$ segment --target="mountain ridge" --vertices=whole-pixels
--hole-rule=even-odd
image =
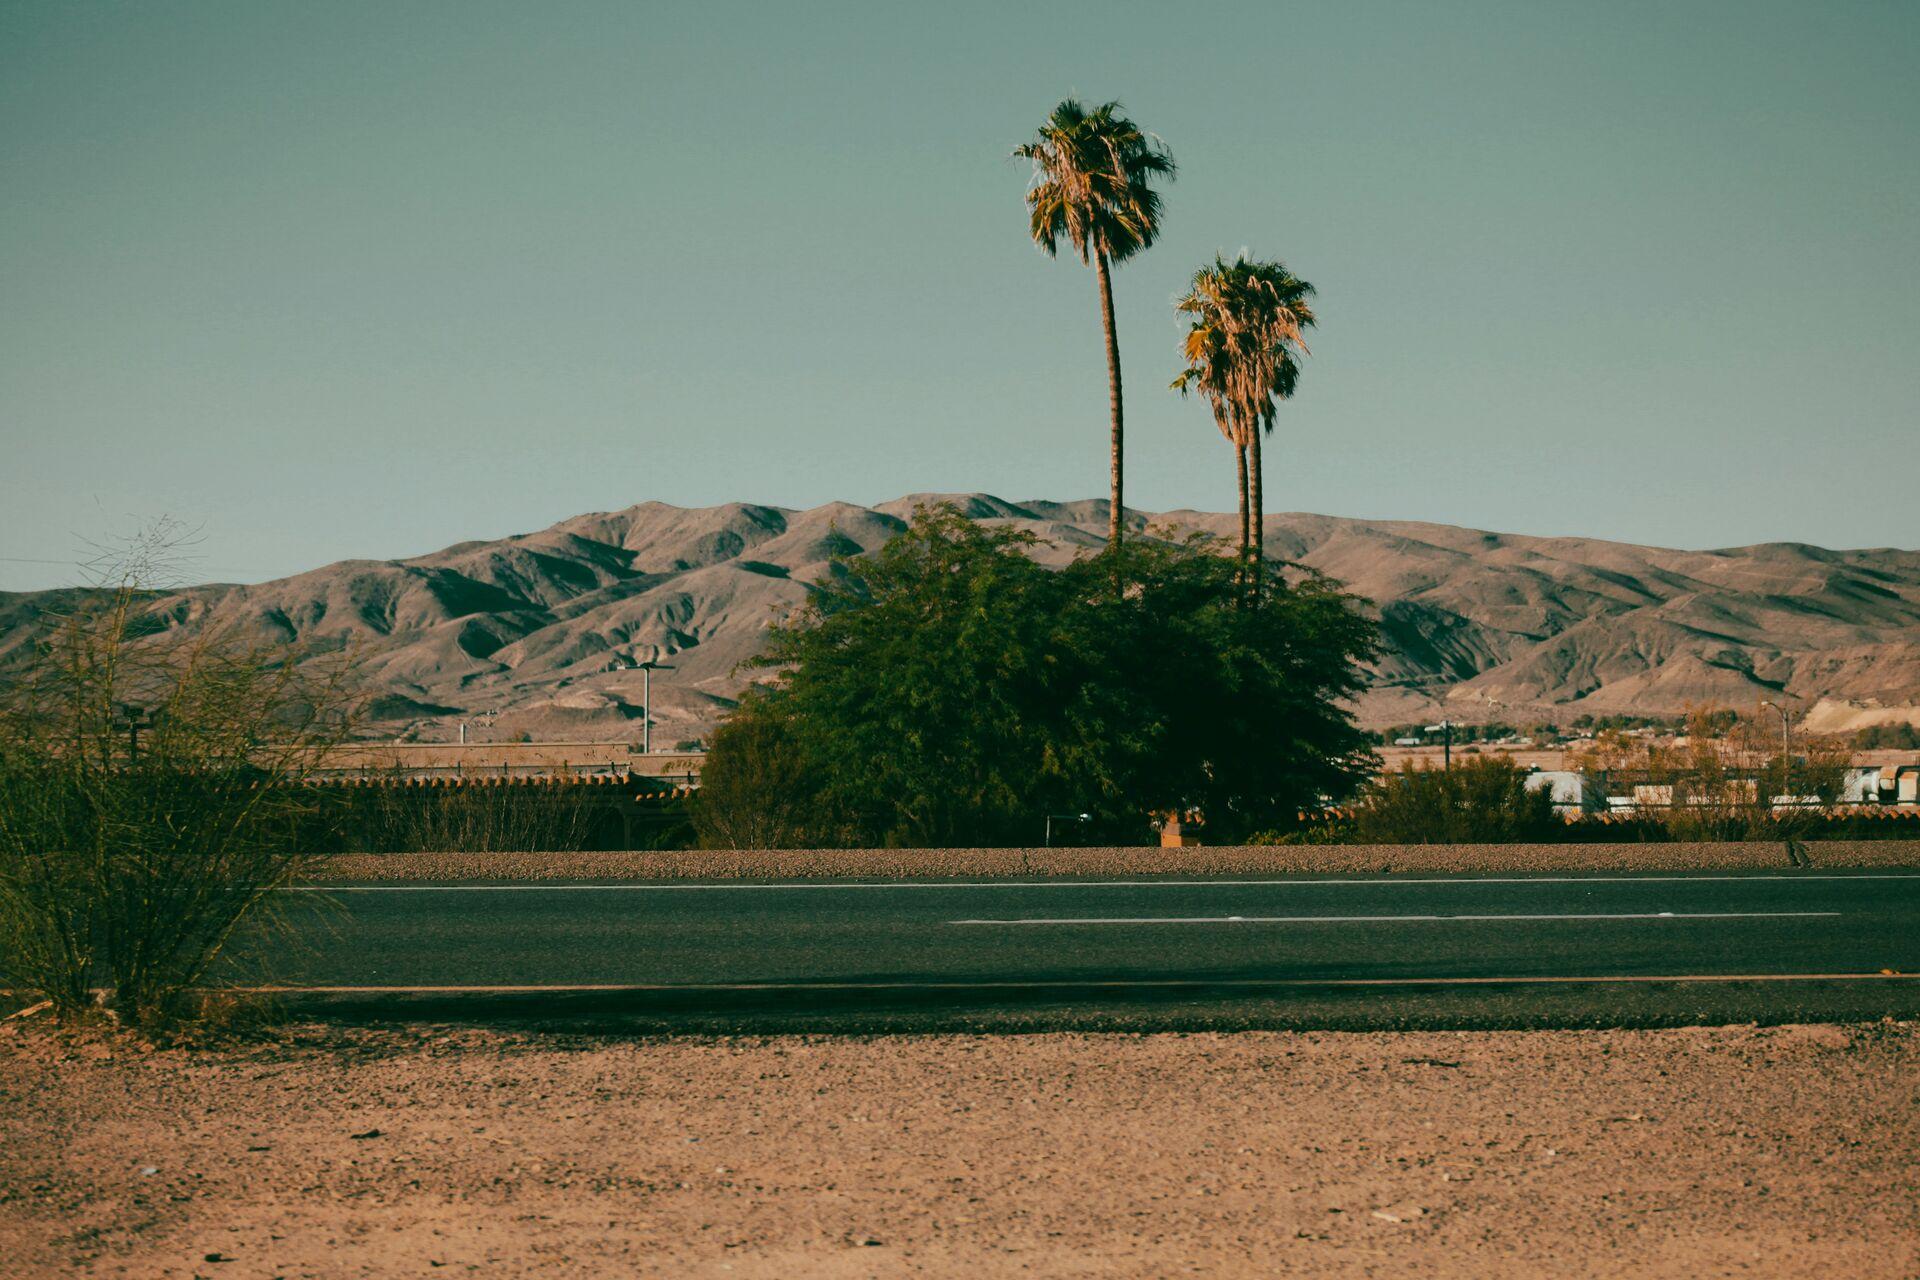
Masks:
[[[865,507],[842,501],[801,509],[741,502],[687,508],[657,501],[569,517],[544,528],[392,560],[351,559],[259,584],[210,584],[164,593],[150,607],[175,627],[222,625],[259,640],[295,640],[322,651],[355,644],[362,680],[388,715],[378,729],[440,737],[479,717],[495,735],[638,737],[638,672],[615,669],[656,655],[673,668],[654,679],[656,741],[702,737],[744,686],[765,625],[798,605],[837,556],[869,553],[905,528],[915,506],[946,501],[974,519],[1030,530],[1044,540],[1035,557],[1056,564],[1104,543],[1107,503],[926,493]],[[1920,703],[1920,551],[1771,542],[1695,551],[1585,538],[1486,531],[1429,522],[1350,518],[1297,512],[1266,517],[1268,554],[1321,571],[1375,604],[1384,648],[1356,714],[1375,725],[1446,715],[1459,719],[1558,720],[1588,713],[1673,714],[1692,704],[1907,707]],[[0,676],[24,659],[24,644],[61,592],[0,593]],[[1230,540],[1237,515],[1184,510],[1126,513],[1131,530],[1197,531]]]

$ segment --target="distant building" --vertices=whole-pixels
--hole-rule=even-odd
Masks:
[[[1648,808],[1671,808],[1675,802],[1675,787],[1671,784],[1637,784],[1632,787],[1631,793],[1634,807],[1643,809]]]
[[[1839,797],[1840,802],[1849,804],[1876,803],[1880,801],[1879,786],[1882,769],[1878,767],[1854,767],[1847,769],[1843,776]]]
[[[1847,771],[1843,794],[1844,798],[1858,803],[1912,805],[1920,804],[1920,765],[1890,764],[1876,767],[1855,767]]]

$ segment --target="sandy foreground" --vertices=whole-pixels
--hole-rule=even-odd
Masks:
[[[266,1042],[216,1052],[134,1051],[102,1041],[62,1042],[17,1026],[0,1033],[0,1275],[323,1277],[472,1274],[485,1276],[1308,1275],[1913,1277],[1920,1274],[1920,1024],[1590,1032],[705,1039],[600,1039],[456,1030],[283,1029]]]

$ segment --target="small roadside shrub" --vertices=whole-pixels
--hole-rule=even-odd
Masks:
[[[454,852],[471,853],[516,852],[573,852],[585,846],[593,828],[592,790],[567,784],[533,787],[474,784],[451,787],[408,787],[398,771],[382,785],[355,792],[336,823],[343,831],[338,843],[348,851],[380,853]]]
[[[764,694],[751,690],[716,732],[693,804],[694,821],[702,848],[759,849],[811,847],[836,844],[837,828],[827,809],[817,775],[787,721],[769,708]]]
[[[1415,769],[1410,762],[1399,771],[1376,780],[1363,794],[1353,814],[1350,838],[1357,843],[1400,844],[1525,842],[1547,841],[1565,833],[1547,791],[1526,788],[1527,771],[1502,757],[1481,756],[1462,759],[1450,769]]]
[[[1347,844],[1354,843],[1352,821],[1342,816],[1330,815],[1287,830],[1276,829],[1258,832],[1247,837],[1246,844],[1253,846],[1285,847]]]

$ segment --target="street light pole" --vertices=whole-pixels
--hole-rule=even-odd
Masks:
[[[1436,732],[1443,732],[1443,767],[1450,771],[1451,763],[1451,731],[1453,726],[1450,720],[1444,720],[1438,724],[1426,726],[1425,731],[1429,733]]]
[[[1761,705],[1773,708],[1780,716],[1782,727],[1783,759],[1782,765],[1783,769],[1784,788],[1791,802],[1793,796],[1790,718],[1786,709],[1779,704],[1770,700],[1763,700]]]
[[[650,694],[651,674],[654,669],[671,670],[671,666],[660,663],[655,659],[636,664],[643,673],[643,732],[642,755],[651,755],[651,725]]]

